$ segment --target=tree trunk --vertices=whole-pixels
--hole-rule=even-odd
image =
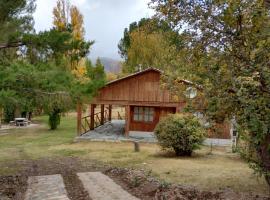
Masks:
[[[270,186],[270,149],[269,151],[270,145],[270,133],[268,133],[265,138],[262,142],[257,151],[259,157],[262,163],[262,167],[264,172],[266,172],[265,178],[269,186]]]
[[[2,107],[0,105],[0,129],[2,125]]]

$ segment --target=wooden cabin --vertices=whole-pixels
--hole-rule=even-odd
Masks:
[[[96,121],[100,121],[99,125],[101,125],[108,121],[111,121],[112,110],[112,105],[125,106],[125,133],[127,137],[130,131],[153,132],[160,119],[170,113],[181,112],[185,104],[185,100],[179,100],[169,91],[161,88],[160,82],[161,76],[161,70],[150,68],[107,83],[104,87],[99,90],[96,96],[92,101],[90,107],[90,115],[86,117],[82,118],[80,112],[78,116],[78,133],[81,134],[88,131],[88,129],[92,130],[97,126]],[[100,113],[95,113],[95,107],[100,104]]]

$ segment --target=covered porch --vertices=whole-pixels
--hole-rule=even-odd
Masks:
[[[128,124],[129,120],[128,107],[126,106],[114,106],[110,104],[90,104],[87,112],[84,114],[82,110],[82,105],[78,105],[77,108],[77,136],[81,136],[93,132],[100,127],[103,127],[103,131],[108,130],[105,128],[104,130],[104,127],[108,127],[108,125],[113,125],[112,120],[116,120],[114,124],[118,127],[119,126],[121,126],[121,129],[116,128],[116,129],[112,131],[118,131],[123,137],[127,137],[128,135],[129,129]]]
[[[139,103],[134,104],[129,102],[129,104],[120,104],[116,105],[108,104],[93,104],[89,105],[89,111],[83,117],[82,110],[79,106],[77,112],[77,128],[78,126],[77,135],[81,136],[85,134],[96,133],[93,131],[101,129],[106,133],[106,128],[104,129],[104,125],[108,126],[111,125],[115,125],[115,127],[119,127],[121,124],[121,129],[119,128],[114,129],[113,132],[118,131],[120,135],[127,138],[130,136],[138,135],[135,137],[148,137],[149,134],[153,133],[154,130],[161,117],[168,115],[170,113],[177,113],[177,107],[171,107],[158,104],[150,103],[139,104]],[[102,126],[103,128],[98,128]]]
[[[97,127],[93,130],[91,130],[80,136],[76,137],[76,141],[83,141],[87,140],[88,141],[107,141],[111,142],[130,141],[138,141],[142,142],[155,143],[156,139],[153,132],[152,132],[130,131],[128,135],[129,136],[126,136],[125,131],[125,120],[112,119],[112,121],[109,121]]]
[[[77,138],[85,139],[98,140],[144,140],[147,142],[156,142],[153,131],[152,124],[154,122],[154,127],[158,119],[154,121],[156,110],[160,109],[156,107],[152,107],[153,111],[152,115],[152,123],[148,123],[151,129],[146,129],[146,131],[132,129],[132,126],[134,126],[133,119],[134,109],[139,107],[127,105],[96,104],[92,104],[88,106],[88,111],[85,113],[82,112],[82,106],[78,104],[77,113]],[[149,109],[148,114],[151,112],[150,107],[144,107]],[[151,116],[147,116],[151,118]]]

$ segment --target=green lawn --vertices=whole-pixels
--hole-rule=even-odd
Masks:
[[[10,134],[6,135],[0,136],[0,175],[6,175],[12,173],[17,170],[17,166],[6,168],[18,160],[24,160],[46,158],[54,158],[74,156],[84,160],[94,160],[110,165],[122,167],[144,168],[151,171],[153,175],[170,182],[197,186],[203,189],[218,189],[231,188],[236,191],[244,192],[251,191],[267,195],[269,190],[263,178],[257,177],[244,161],[236,154],[232,154],[228,149],[217,148],[213,150],[212,154],[209,154],[209,147],[204,147],[198,151],[190,158],[176,158],[160,151],[159,147],[154,144],[141,144],[141,152],[137,153],[133,152],[133,144],[128,142],[116,143],[92,142],[87,142],[73,143],[76,131],[76,121],[74,116],[71,115],[63,118],[59,129],[55,131],[48,130],[47,121],[47,117],[40,117],[36,119],[43,125],[34,128],[18,129],[9,130]]]

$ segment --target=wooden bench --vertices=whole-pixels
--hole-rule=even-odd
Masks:
[[[15,126],[15,121],[10,121],[9,124],[11,126]]]

